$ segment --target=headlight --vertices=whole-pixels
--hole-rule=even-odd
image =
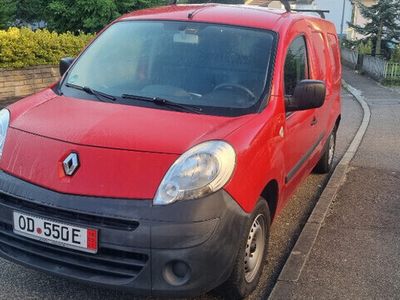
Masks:
[[[6,109],[2,109],[0,112],[0,158],[1,158],[3,151],[4,146],[6,138],[7,131],[9,124],[10,118],[10,114],[8,110]]]
[[[225,142],[221,141],[209,141],[198,145],[192,148],[179,157],[166,174],[159,187],[153,202],[156,205],[164,205],[172,203],[179,200],[200,198],[216,191],[222,188],[229,180],[234,170],[236,161],[236,155],[232,146]]]

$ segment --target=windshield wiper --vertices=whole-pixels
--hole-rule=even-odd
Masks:
[[[171,107],[178,108],[184,111],[189,112],[197,113],[198,114],[202,112],[202,108],[192,105],[182,104],[171,101],[163,98],[157,97],[149,97],[137,95],[127,94],[123,94],[121,97],[125,99],[129,99],[143,101],[154,103],[154,104],[162,106],[167,106]]]
[[[81,86],[69,83],[67,83],[66,86],[72,88],[80,90],[85,92],[88,94],[93,95],[99,100],[103,102],[111,102],[109,101],[115,102],[117,98],[114,96],[95,90],[87,86]]]

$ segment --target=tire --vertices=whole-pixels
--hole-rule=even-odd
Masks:
[[[323,174],[329,173],[332,170],[333,166],[333,161],[335,152],[336,144],[336,127],[329,136],[327,141],[325,147],[324,151],[321,157],[314,170],[316,173]]]
[[[241,299],[247,296],[257,287],[266,261],[268,246],[270,223],[270,214],[267,202],[261,197],[247,222],[242,239],[242,242],[236,258],[232,273],[229,279],[218,289],[225,299]],[[247,242],[251,240],[253,242]]]

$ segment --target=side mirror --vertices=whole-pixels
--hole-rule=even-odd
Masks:
[[[286,111],[289,112],[305,110],[321,107],[324,103],[326,94],[326,87],[324,81],[312,80],[302,80],[297,84],[295,88],[294,95],[288,99],[285,100]]]
[[[63,76],[71,65],[75,59],[76,58],[68,57],[67,58],[63,58],[60,60],[59,69],[60,75]]]

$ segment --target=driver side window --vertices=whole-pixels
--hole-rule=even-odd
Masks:
[[[295,88],[298,82],[308,78],[308,70],[307,53],[305,40],[304,36],[299,36],[292,42],[288,49],[284,69],[284,78],[285,96],[293,96]]]

